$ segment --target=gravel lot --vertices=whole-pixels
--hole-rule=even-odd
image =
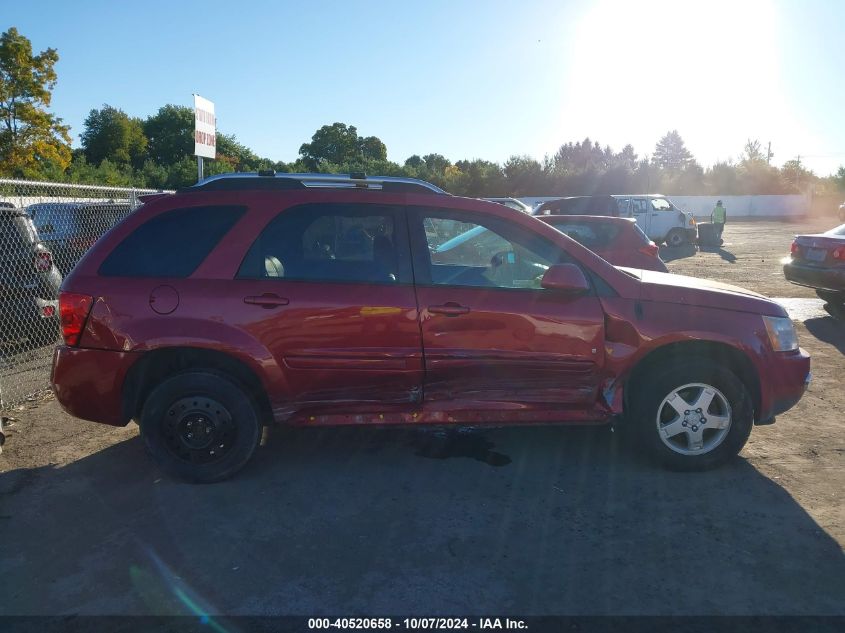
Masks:
[[[651,466],[607,429],[533,428],[441,434],[423,430],[331,429],[280,430],[272,434],[252,465],[234,480],[211,486],[192,486],[169,480],[157,471],[144,452],[135,427],[113,429],[69,418],[48,395],[10,413],[15,419],[0,461],[0,523],[4,537],[0,560],[1,614],[188,614],[197,609],[228,614],[603,614],[845,614],[845,509],[845,436],[843,432],[845,324],[826,315],[812,291],[786,283],[779,268],[793,234],[829,228],[830,222],[783,223],[758,221],[729,223],[721,251],[700,253],[682,249],[664,253],[672,272],[719,279],[783,299],[798,323],[801,343],[813,356],[813,384],[801,403],[772,426],[755,428],[741,458],[716,472],[673,474]]]

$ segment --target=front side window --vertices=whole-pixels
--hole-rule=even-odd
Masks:
[[[434,210],[421,213],[420,231],[425,243],[418,245],[420,268],[417,281],[430,284],[497,288],[541,288],[540,281],[549,267],[562,261],[565,256],[556,245],[520,227],[505,221],[449,210]]]
[[[397,227],[397,213],[390,208],[364,205],[326,205],[312,204],[284,211],[266,226],[248,252],[238,272],[240,278],[281,278],[289,280],[302,280],[336,282],[388,283],[410,283],[410,277],[406,243]]]
[[[656,198],[651,200],[652,208],[656,211],[670,211],[672,207],[666,199],[660,198]]]

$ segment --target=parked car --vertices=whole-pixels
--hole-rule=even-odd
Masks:
[[[616,218],[593,216],[560,216],[551,215],[540,217],[544,221],[597,254],[614,265],[664,272],[668,272],[667,265],[659,258],[659,247],[644,234],[633,218]]]
[[[519,211],[529,214],[531,214],[533,210],[531,206],[515,198],[509,197],[499,197],[497,198],[483,198],[486,200],[499,203]]]
[[[52,381],[58,401],[71,415],[115,426],[138,420],[144,442],[163,470],[191,481],[217,481],[243,468],[256,449],[264,425],[522,425],[538,423],[617,424],[630,429],[649,453],[675,469],[702,469],[720,464],[739,452],[755,424],[767,424],[803,397],[811,364],[783,307],[757,293],[702,279],[616,267],[546,223],[499,204],[452,196],[425,182],[399,178],[268,173],[214,176],[174,194],[154,196],[97,243],[65,280],[60,299],[63,343],[54,354]],[[497,234],[503,241],[475,249],[475,260],[433,255],[445,235],[475,227]]]
[[[619,205],[614,197],[609,195],[599,195],[595,196],[580,196],[568,197],[544,202],[536,207],[534,214],[539,216],[548,215],[589,215],[615,217],[620,217]]]
[[[26,343],[39,346],[56,342],[59,334],[58,313],[58,297],[62,276],[54,264],[51,252],[42,244],[30,218],[24,211],[5,204],[0,207],[0,341],[4,344],[17,344]]]
[[[838,213],[840,221],[845,222],[845,202],[843,202],[843,203],[839,205],[839,209]]]
[[[45,244],[52,251],[61,270],[66,274],[72,269],[90,247],[106,232],[131,213],[131,206],[127,203],[102,202],[104,203],[39,203],[28,206],[27,210]]]
[[[534,215],[593,215],[615,217],[631,217],[649,238],[658,244],[665,243],[669,246],[675,247],[694,242],[697,236],[695,219],[691,215],[679,209],[665,196],[655,195],[617,195],[583,196],[564,198],[543,203],[535,209]]]
[[[791,246],[790,258],[785,263],[783,269],[786,279],[796,284],[815,288],[818,296],[834,306],[845,307],[845,223],[824,233],[796,236]]]

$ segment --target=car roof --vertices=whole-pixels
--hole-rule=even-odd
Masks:
[[[604,223],[627,224],[631,225],[636,224],[636,219],[627,217],[598,216],[592,215],[542,215],[544,216],[536,216],[543,221],[550,223],[574,223],[578,222],[585,223]]]

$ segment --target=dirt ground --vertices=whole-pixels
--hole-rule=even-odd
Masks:
[[[297,614],[301,615],[452,614],[845,614],[845,540],[844,323],[828,316],[811,290],[786,283],[779,266],[794,234],[829,228],[830,222],[782,223],[757,221],[729,223],[719,252],[663,249],[671,272],[718,279],[783,299],[798,324],[801,343],[813,356],[813,383],[801,403],[771,426],[756,427],[739,460],[712,472],[683,474],[656,469],[607,429],[553,427],[442,433],[422,430],[330,429],[283,430],[273,433],[252,464],[233,480],[210,486],[188,486],[161,475],[146,456],[134,426],[116,430],[70,418],[47,395],[9,413],[15,418],[0,461],[0,597],[0,614]]]

